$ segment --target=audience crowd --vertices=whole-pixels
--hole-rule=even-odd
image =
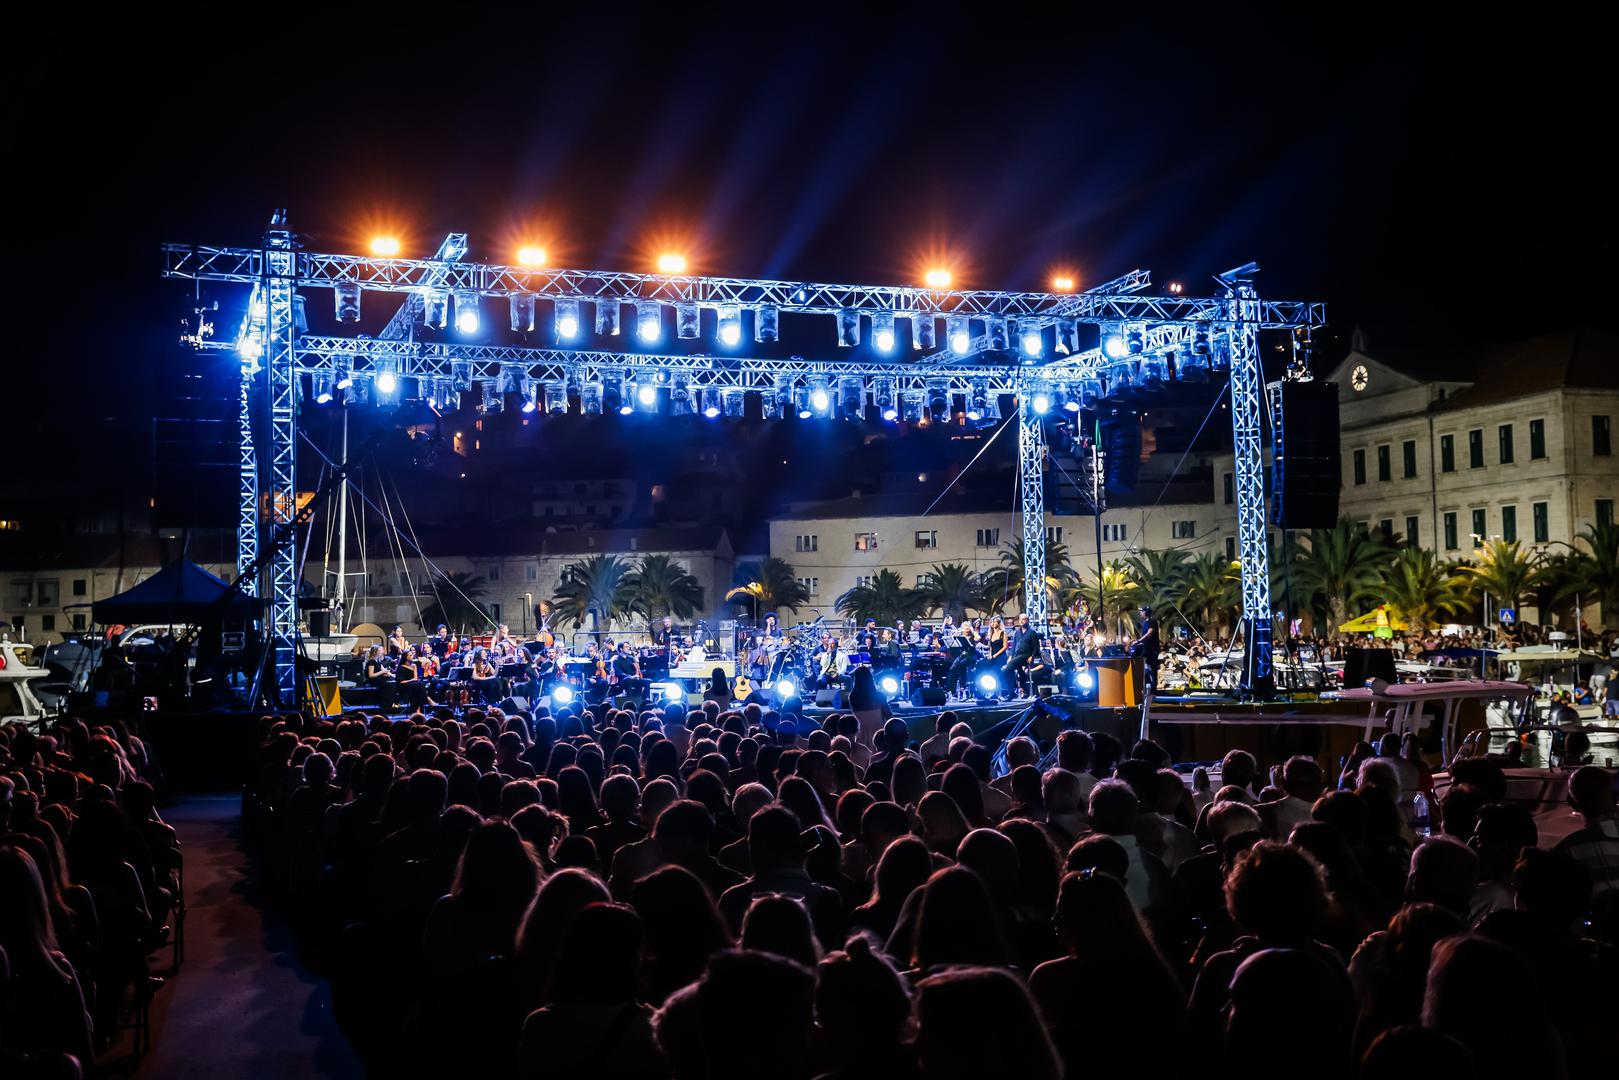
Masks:
[[[835,713],[823,722],[709,702],[701,709],[505,712],[493,707],[393,717],[267,717],[242,816],[261,876],[290,914],[309,961],[331,980],[336,1018],[373,1075],[407,1077],[1085,1077],[1115,1069],[1192,1075],[1219,1068],[1249,1077],[1584,1077],[1603,1069],[1618,985],[1619,828],[1610,773],[1590,766],[1571,775],[1570,804],[1580,826],[1557,844],[1541,844],[1533,816],[1507,799],[1501,760],[1463,758],[1427,829],[1412,812],[1426,772],[1388,739],[1333,778],[1306,756],[1265,772],[1239,750],[1189,786],[1159,745],[1068,729],[1046,756],[1028,739],[1007,746],[1008,773],[992,776],[990,752],[948,711],[917,741],[904,724]],[[172,904],[172,835],[153,813],[136,740],[71,724],[49,739],[9,727],[0,738],[0,941],[7,973],[0,1002],[0,1047],[15,1061],[83,1061],[119,1002],[145,985],[144,958]]]

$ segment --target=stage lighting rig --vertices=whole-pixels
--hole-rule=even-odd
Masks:
[[[536,296],[530,293],[514,293],[509,298],[510,327],[513,331],[524,333],[534,331],[536,324]]]
[[[700,333],[700,307],[695,303],[685,302],[675,304],[677,339],[696,339]]]
[[[735,347],[740,344],[742,337],[741,312],[739,306],[732,305],[719,307],[717,316],[718,338],[721,344],[727,347]]]
[[[861,334],[860,314],[858,310],[844,309],[837,312],[838,346],[843,347],[854,347],[860,344]]]
[[[620,332],[620,307],[618,301],[608,300],[596,301],[595,308],[594,325],[596,334],[602,336],[618,336]]]
[[[936,346],[936,325],[935,316],[931,313],[919,313],[911,316],[912,332],[912,348],[920,350],[933,350]]]
[[[556,337],[561,340],[570,340],[577,336],[580,330],[579,301],[574,298],[557,298],[553,304],[553,324]]]
[[[779,308],[772,306],[761,306],[754,311],[754,337],[757,342],[776,342],[779,338]]]
[[[895,317],[893,312],[877,312],[872,315],[873,335],[872,339],[874,347],[880,352],[887,353],[894,351],[896,342]]]
[[[359,321],[361,316],[361,301],[362,291],[358,283],[345,282],[336,284],[333,289],[336,320],[340,323],[354,323]]]
[[[658,341],[662,334],[661,317],[661,305],[654,302],[642,302],[636,303],[636,317],[637,337],[641,342],[650,344]]]
[[[476,293],[463,291],[454,294],[455,317],[456,328],[462,335],[472,335],[478,333],[481,323],[478,297]]]

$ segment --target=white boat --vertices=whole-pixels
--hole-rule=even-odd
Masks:
[[[50,673],[46,668],[33,666],[33,645],[0,639],[0,722],[18,722],[39,726],[47,719],[49,712],[30,687],[31,682],[49,677]]]

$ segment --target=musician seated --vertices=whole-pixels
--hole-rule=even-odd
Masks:
[[[490,703],[499,701],[503,695],[502,690],[503,681],[485,649],[480,647],[473,652],[472,662],[471,683],[473,693],[483,702]]]
[[[428,704],[425,683],[422,679],[418,662],[413,649],[406,649],[397,662],[394,675],[398,695],[414,708],[420,708]]]
[[[642,677],[639,662],[639,657],[631,652],[629,642],[620,642],[612,663],[612,674],[613,684],[618,692],[629,696],[639,701],[645,698],[649,682]]]
[[[367,652],[364,670],[364,685],[377,691],[379,707],[386,711],[391,711],[395,698],[395,677],[383,654],[383,646],[377,645],[371,647]]]
[[[1007,658],[1002,671],[1002,686],[1007,693],[1022,693],[1024,679],[1029,669],[1040,657],[1040,639],[1038,633],[1030,626],[1027,614],[1019,614],[1014,632],[1001,652]]]
[[[815,679],[815,689],[841,688],[847,684],[848,660],[835,638],[828,635],[823,638],[822,650],[816,654],[814,663]]]

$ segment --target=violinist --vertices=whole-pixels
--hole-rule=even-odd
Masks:
[[[423,708],[427,703],[427,695],[414,648],[407,645],[404,652],[399,656],[395,670],[395,685],[399,694],[412,708]]]
[[[494,702],[500,699],[500,679],[498,669],[494,666],[486,649],[479,647],[473,651],[471,667],[471,681],[474,692],[485,702]]]
[[[365,685],[377,691],[379,706],[386,712],[391,711],[395,698],[395,678],[386,661],[382,645],[374,645],[367,651],[364,669]]]
[[[642,676],[639,655],[631,651],[628,641],[621,641],[612,659],[612,681],[618,692],[639,700],[644,699],[648,683]]]
[[[411,649],[401,625],[396,625],[391,632],[388,639],[388,655],[397,656],[405,654]]]

